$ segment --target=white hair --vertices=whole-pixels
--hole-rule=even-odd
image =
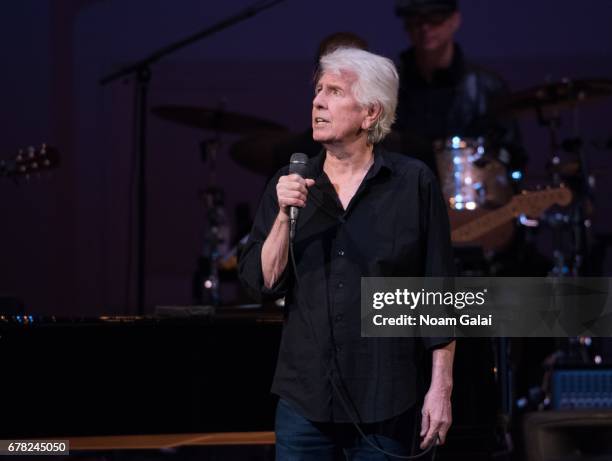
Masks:
[[[360,105],[368,108],[378,104],[381,109],[381,113],[368,132],[368,141],[373,144],[380,142],[391,131],[391,127],[395,119],[399,81],[398,73],[394,64],[390,59],[360,49],[341,47],[320,58],[319,77],[324,73],[340,74],[342,71],[356,74],[357,78],[352,87],[352,93]]]

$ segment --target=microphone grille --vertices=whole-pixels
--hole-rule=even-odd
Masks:
[[[289,172],[291,174],[295,173],[303,177],[305,176],[306,172],[307,165],[309,160],[307,155],[303,153],[293,153],[290,159]]]

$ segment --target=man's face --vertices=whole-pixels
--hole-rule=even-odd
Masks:
[[[324,144],[345,143],[356,140],[363,132],[369,128],[369,123],[366,119],[368,114],[367,108],[363,108],[354,97],[351,88],[357,77],[352,73],[342,71],[340,75],[325,73],[320,77],[316,85],[312,111],[312,117],[313,139]]]
[[[461,23],[461,17],[459,11],[455,11],[451,13],[439,13],[417,14],[407,16],[404,21],[405,27],[415,48],[421,51],[436,51],[444,48],[453,42],[454,36]]]

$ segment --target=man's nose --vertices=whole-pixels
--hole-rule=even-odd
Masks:
[[[316,94],[313,99],[313,107],[320,108],[325,106],[325,99],[323,95],[323,92],[320,92]]]

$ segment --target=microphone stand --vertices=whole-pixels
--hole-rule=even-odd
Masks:
[[[242,11],[200,31],[159,49],[143,59],[131,64],[100,79],[99,84],[103,86],[131,74],[135,75],[138,92],[134,109],[136,120],[137,133],[136,144],[137,148],[138,178],[137,262],[137,307],[139,316],[145,313],[145,279],[146,219],[146,209],[147,187],[146,183],[147,137],[147,100],[149,83],[151,79],[151,65],[168,55],[202,39],[252,17],[262,11],[286,0],[260,0]]]

